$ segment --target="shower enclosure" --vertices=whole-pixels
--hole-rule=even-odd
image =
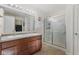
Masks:
[[[64,15],[59,15],[57,16],[45,18],[44,23],[44,42],[45,42],[52,45],[58,46],[62,48],[65,48],[66,36],[66,32],[65,28],[66,30],[65,25],[65,19]]]

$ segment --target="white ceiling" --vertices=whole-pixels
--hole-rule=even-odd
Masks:
[[[53,14],[62,10],[65,10],[66,6],[65,4],[20,4],[18,5],[27,9],[30,9],[36,11],[40,14],[43,15],[41,14],[45,15],[49,15]]]

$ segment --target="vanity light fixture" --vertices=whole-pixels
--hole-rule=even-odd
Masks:
[[[32,11],[32,10],[21,7],[15,4],[6,4],[7,6],[17,9],[21,11],[31,13],[29,14],[33,14],[36,13]]]
[[[14,4],[10,4],[11,7],[15,7],[15,5]]]

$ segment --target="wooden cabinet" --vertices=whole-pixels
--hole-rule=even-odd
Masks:
[[[28,45],[29,53],[32,54],[36,51],[36,49],[35,51],[36,47],[35,44],[36,46],[36,41],[32,41],[28,43]]]
[[[34,53],[40,50],[42,46],[42,40],[41,36],[33,36],[35,37],[24,38],[16,40],[3,42],[1,44],[1,54],[4,55],[29,55]]]
[[[2,55],[17,55],[17,47],[15,46],[12,47],[4,49],[2,49]]]
[[[2,49],[8,48],[16,45],[17,44],[17,40],[13,41],[3,42],[2,45]]]
[[[25,38],[24,38],[20,40],[19,39],[18,50],[18,55],[28,55],[29,54],[28,43],[29,39]]]
[[[42,37],[40,36],[36,36],[34,37],[24,38],[20,40],[20,45],[19,43],[20,49],[20,50],[18,54],[21,55],[27,55],[32,54],[40,50],[42,46]],[[21,50],[21,48],[22,48],[22,49]]]
[[[42,48],[42,42],[40,40],[36,40],[36,49],[37,51],[41,49],[39,48]]]
[[[17,45],[18,41],[16,40],[12,41],[3,42],[1,46],[2,46],[2,49],[1,54],[4,55],[16,55],[18,50],[18,46]]]
[[[1,54],[1,43],[0,45],[0,56]]]

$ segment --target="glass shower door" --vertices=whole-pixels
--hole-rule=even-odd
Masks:
[[[44,25],[44,41],[52,45],[58,46],[62,48],[65,48],[66,36],[65,22],[65,20],[64,15],[60,15],[62,16],[50,17],[46,19],[45,18]]]
[[[66,36],[65,25],[65,21],[64,14],[63,16],[59,16],[55,17],[52,18],[53,21],[51,21],[51,30],[53,34],[52,33],[53,39],[52,37],[53,41],[53,45],[54,45],[65,48],[65,44]]]

